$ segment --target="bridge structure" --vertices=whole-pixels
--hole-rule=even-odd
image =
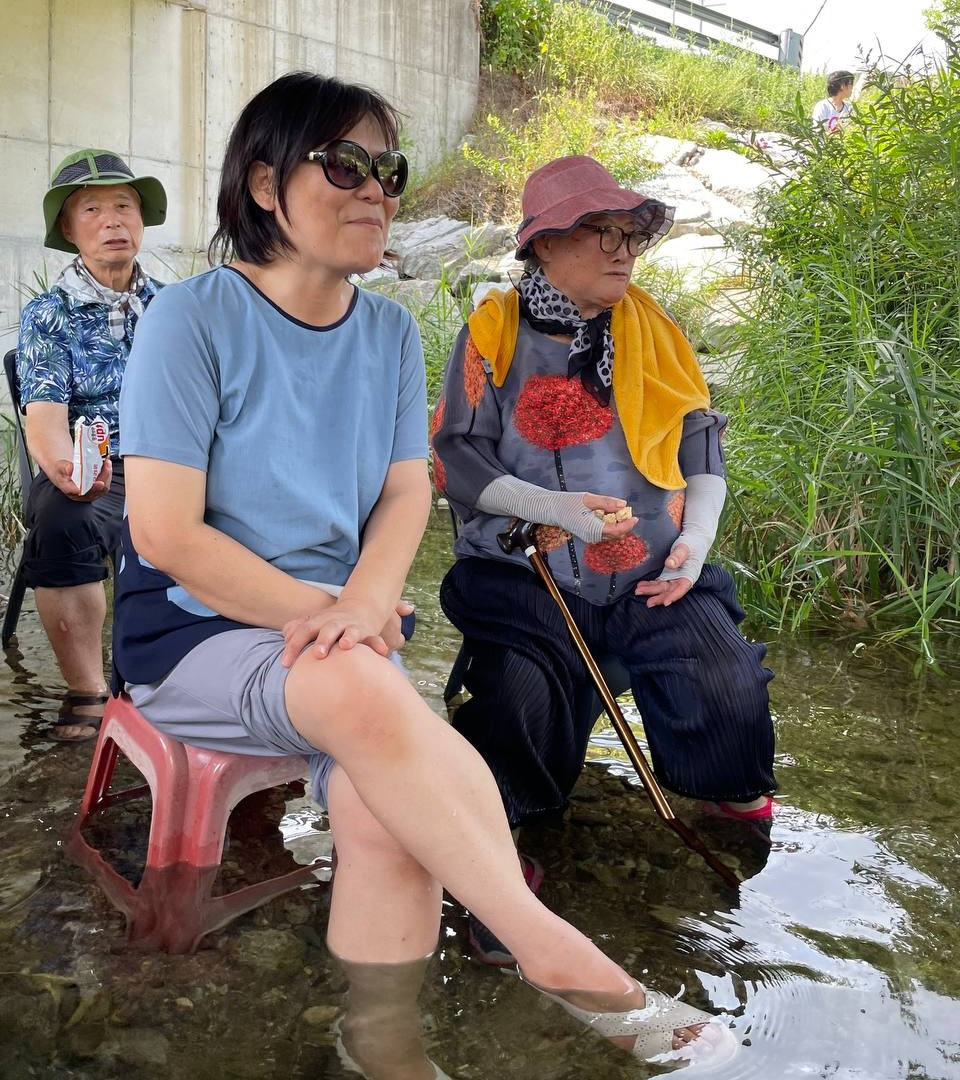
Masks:
[[[791,29],[776,31],[766,29],[723,12],[720,4],[709,5],[696,3],[691,0],[611,0],[596,5],[611,18],[629,25],[635,32],[653,37],[659,44],[688,46],[705,50],[719,43],[747,49],[778,63],[799,68],[802,56],[803,35]]]

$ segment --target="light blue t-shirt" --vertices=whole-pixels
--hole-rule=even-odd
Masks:
[[[236,270],[220,267],[162,290],[140,322],[120,393],[121,454],[143,456],[198,468],[206,472],[206,521],[280,569],[305,580],[343,585],[359,558],[363,526],[379,497],[391,463],[427,456],[425,375],[420,337],[414,320],[404,308],[383,296],[358,289],[346,315],[334,325],[313,328],[283,313]],[[118,670],[128,682],[151,682],[163,676],[201,639],[241,624],[222,619],[136,556],[125,527],[123,560],[117,583],[114,644]]]

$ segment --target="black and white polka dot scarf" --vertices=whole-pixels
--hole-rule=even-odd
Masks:
[[[568,361],[568,378],[579,376],[584,387],[601,405],[608,406],[610,398],[614,352],[612,335],[610,331],[611,309],[606,309],[593,318],[584,320],[575,304],[564,294],[551,285],[541,270],[537,269],[524,274],[517,285],[520,296],[520,314],[534,330],[546,334],[573,335]]]

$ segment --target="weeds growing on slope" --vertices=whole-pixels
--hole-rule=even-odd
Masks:
[[[532,170],[561,155],[583,153],[595,156],[622,181],[640,182],[651,172],[639,140],[646,132],[695,139],[711,146],[726,141],[703,125],[702,120],[718,120],[750,131],[769,127],[781,111],[799,102],[807,111],[822,93],[822,79],[771,63],[744,50],[719,45],[706,54],[661,47],[605,17],[601,7],[565,1],[545,6],[533,0],[499,0],[480,9],[496,9],[486,23],[484,56],[488,63],[482,77],[475,127],[460,146],[415,183],[400,213],[412,218],[443,212],[470,219],[492,216],[502,220],[517,220],[522,184]],[[505,53],[514,59],[493,67],[501,45],[498,33],[506,34]]]
[[[705,52],[663,47],[631,31],[627,24],[611,22],[601,7],[569,2],[556,4],[545,30],[541,51],[540,77],[547,83],[578,92],[591,89],[610,104],[643,116],[658,116],[658,123],[681,126],[707,118],[750,129],[764,128],[799,96],[806,109],[822,94],[822,79],[769,62],[745,50],[720,44]]]

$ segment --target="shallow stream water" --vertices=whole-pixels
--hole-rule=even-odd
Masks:
[[[676,798],[674,807],[745,880],[733,891],[657,821],[610,729],[599,726],[565,826],[525,832],[521,843],[547,870],[541,896],[645,982],[731,1018],[743,1049],[717,1078],[960,1079],[960,865],[959,682],[935,677],[915,680],[907,657],[878,652],[846,631],[822,637],[770,641],[781,805],[768,847],[741,825],[703,818],[695,804]],[[351,1076],[337,1053],[334,1023],[346,999],[346,983],[323,946],[328,894],[324,882],[285,896],[209,935],[193,956],[141,952],[125,948],[123,920],[89,879],[63,856],[60,841],[80,801],[91,748],[53,744],[43,736],[62,689],[28,596],[17,641],[0,674],[0,1076],[110,1080],[215,1080]],[[419,1002],[427,1053],[450,1077],[618,1080],[656,1073],[591,1034],[510,975],[471,960],[463,911],[450,902]],[[253,880],[330,850],[323,820],[310,803],[288,790],[235,816],[224,864],[226,879]],[[436,512],[408,591],[418,607],[418,633],[403,652],[411,677],[437,712],[458,639],[436,607],[437,584],[451,558],[446,516]],[[147,807],[133,803],[106,814],[95,836],[132,874],[144,858]],[[640,719],[623,703],[642,741]],[[418,1075],[398,1068],[397,1080]]]

